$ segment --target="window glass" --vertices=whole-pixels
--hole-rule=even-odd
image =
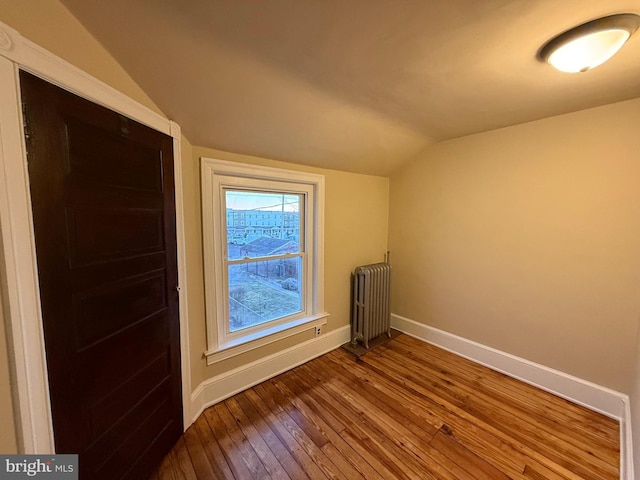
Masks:
[[[301,276],[302,266],[300,257],[260,261],[255,261],[229,265],[228,269],[229,287],[229,331],[233,332],[298,313],[303,310],[303,301]]]
[[[228,300],[228,329],[231,333],[299,313],[304,310],[304,296],[302,250],[303,227],[300,221],[300,212],[304,210],[304,195],[294,193],[224,188],[226,220]],[[247,220],[254,223],[258,227],[246,227]]]
[[[301,239],[304,234],[301,223],[301,214],[303,202],[303,196],[299,194],[266,192],[247,190],[225,189],[227,242],[227,260],[234,260],[297,253],[301,251]]]

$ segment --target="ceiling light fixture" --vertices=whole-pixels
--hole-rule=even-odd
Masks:
[[[584,72],[597,67],[612,57],[624,44],[640,25],[640,16],[633,14],[617,14],[593,20],[568,30],[552,39],[543,46],[538,53],[539,59],[548,63],[558,70],[571,73]]]

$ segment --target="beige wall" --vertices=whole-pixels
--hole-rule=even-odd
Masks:
[[[631,406],[632,437],[634,442],[635,448],[633,453],[634,457],[634,472],[636,476],[640,476],[640,320],[638,324],[636,340],[636,351],[633,374],[632,387],[630,394]]]
[[[0,21],[12,27],[25,37],[72,64],[108,84],[155,111],[162,114],[154,103],[105,49],[76,19],[58,0],[1,0],[0,5]]]
[[[14,413],[9,365],[9,361],[5,330],[4,314],[3,309],[1,289],[0,290],[0,426],[0,454],[10,454],[17,453],[17,446],[14,417]]]
[[[205,332],[202,258],[199,168],[199,157],[204,157],[306,171],[325,175],[325,310],[331,314],[328,320],[326,332],[349,324],[350,274],[355,266],[382,260],[387,247],[389,180],[384,177],[371,176],[303,166],[198,147],[193,147],[193,162],[189,168],[194,170],[188,173],[189,179],[184,182],[194,189],[189,194],[187,210],[195,216],[189,223],[193,231],[189,232],[188,251],[190,269],[188,286],[190,297],[193,301],[189,303],[191,321],[192,377],[194,388],[205,379],[250,362],[310,338],[308,332],[207,367],[202,357],[206,344]]]
[[[440,143],[427,149],[422,156],[391,176],[389,241],[395,273],[392,309],[395,313],[623,392],[630,392],[635,345],[635,329],[640,310],[640,169],[640,134],[640,99],[624,102]]]

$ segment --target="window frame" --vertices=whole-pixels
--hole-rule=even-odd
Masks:
[[[241,178],[225,175],[215,175],[213,182],[214,189],[219,192],[219,204],[213,207],[226,213],[225,193],[229,190],[253,190],[257,192],[266,192],[299,194],[304,200],[303,204],[305,211],[300,213],[300,219],[305,221],[302,231],[305,238],[299,238],[300,252],[290,256],[284,255],[232,260],[228,258],[227,243],[215,242],[214,248],[219,249],[218,256],[221,260],[220,264],[216,264],[216,279],[222,278],[223,282],[218,282],[217,297],[224,300],[216,303],[217,318],[224,317],[225,322],[217,321],[219,343],[226,345],[244,337],[249,337],[266,329],[267,324],[275,327],[293,322],[301,318],[308,317],[313,304],[313,269],[312,260],[314,251],[312,242],[306,242],[308,238],[313,238],[315,230],[314,222],[307,222],[309,205],[313,205],[315,198],[313,187],[307,184],[296,183],[292,190],[290,183],[280,181],[251,178]],[[230,328],[230,323],[226,317],[229,307],[228,290],[223,290],[229,286],[228,270],[229,264],[249,263],[295,257],[300,257],[303,270],[302,280],[301,311],[263,323],[232,332]],[[225,215],[220,217],[221,224],[217,227],[214,222],[214,231],[221,232],[220,237],[228,238],[228,232]]]
[[[305,172],[253,165],[201,157],[202,204],[203,226],[203,251],[205,286],[205,312],[207,332],[207,349],[205,353],[208,365],[325,324],[328,315],[324,309],[324,176]],[[299,313],[230,333],[228,313],[227,230],[226,226],[227,218],[224,195],[227,189],[255,189],[261,191],[285,191],[305,194],[304,230],[305,238],[304,300],[304,310]]]

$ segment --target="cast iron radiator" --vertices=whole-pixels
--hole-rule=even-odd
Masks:
[[[369,348],[369,341],[384,333],[391,337],[390,324],[390,300],[391,278],[391,266],[386,262],[356,267],[352,277],[352,300],[351,323],[351,343],[355,346],[359,341],[363,343],[365,348]]]

